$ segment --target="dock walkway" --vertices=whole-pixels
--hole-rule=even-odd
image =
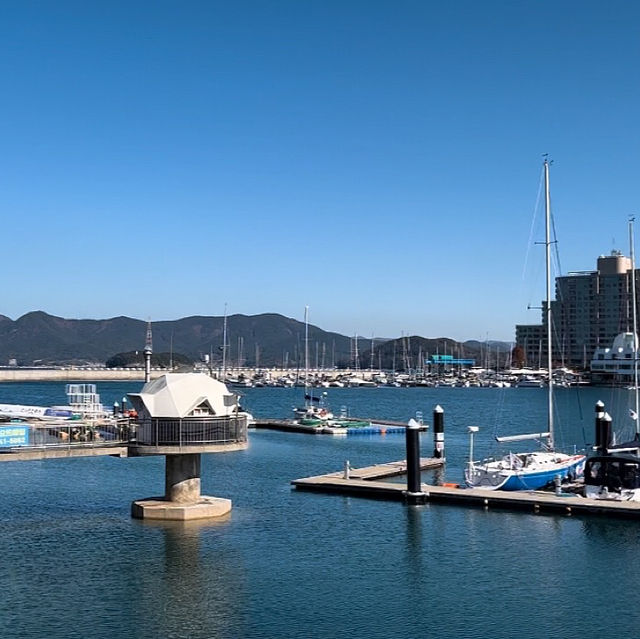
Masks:
[[[407,473],[407,463],[405,459],[400,461],[391,462],[360,468],[349,468],[349,478],[369,481],[403,475]],[[443,467],[445,462],[441,459],[431,458],[420,458],[420,470],[430,470]],[[324,475],[323,477],[344,477],[344,471]]]
[[[422,483],[421,488],[424,494],[423,503],[445,504],[488,509],[510,510],[534,513],[551,513],[567,515],[593,515],[632,519],[640,519],[640,503],[597,500],[570,494],[557,495],[551,492],[539,491],[524,492],[520,491],[513,492],[460,487],[456,485],[435,486]],[[353,468],[348,479],[340,472],[294,480],[290,483],[298,490],[398,501],[406,501],[406,485],[398,483],[374,481],[386,475],[378,475],[367,468],[360,474]],[[377,467],[399,468],[405,462],[392,462]]]
[[[0,451],[0,462],[17,461],[29,461],[49,459],[107,456],[124,457],[128,457],[128,450],[127,446],[120,443],[116,444],[107,443],[103,443],[97,444],[87,444],[77,443],[66,445],[51,445],[39,447],[23,447],[4,450]]]

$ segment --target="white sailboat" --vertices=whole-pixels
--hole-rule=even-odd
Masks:
[[[546,301],[545,307],[547,332],[548,409],[547,414],[547,431],[537,433],[496,438],[500,442],[515,442],[527,440],[539,440],[543,445],[543,450],[524,453],[510,453],[499,459],[487,459],[477,462],[473,460],[473,445],[470,451],[470,459],[465,470],[465,481],[468,486],[488,489],[513,490],[535,490],[553,482],[557,477],[561,479],[578,476],[584,471],[585,455],[569,455],[555,451],[554,432],[554,414],[552,372],[552,315],[551,311],[550,218],[549,163],[545,157],[544,163],[545,209]]]
[[[305,321],[305,368],[304,391],[304,406],[295,408],[293,412],[296,419],[301,423],[307,425],[322,424],[333,418],[333,414],[324,406],[324,399],[326,392],[317,398],[310,392],[309,373],[308,325],[308,313],[309,307],[305,305],[304,323]]]

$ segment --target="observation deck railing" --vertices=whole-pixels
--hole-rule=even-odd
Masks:
[[[138,446],[173,447],[181,447],[243,443],[247,442],[247,419],[246,415],[220,417],[208,416],[200,418],[173,419],[161,418],[152,418],[142,419],[137,422],[135,440],[131,442]]]
[[[128,418],[91,421],[80,421],[72,420],[61,422],[0,422],[0,453],[4,453],[40,449],[59,449],[117,446],[126,446],[132,438],[134,432],[132,424]]]

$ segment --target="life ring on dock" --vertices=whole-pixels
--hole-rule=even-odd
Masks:
[[[454,488],[459,488],[459,484],[455,483],[447,482],[445,482],[441,484],[443,487]]]

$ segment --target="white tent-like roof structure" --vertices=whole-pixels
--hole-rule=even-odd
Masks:
[[[236,413],[238,406],[238,395],[229,392],[224,384],[203,373],[171,373],[162,376],[145,384],[140,393],[130,393],[129,396],[135,409],[141,417],[180,419],[191,417],[218,416],[230,416]]]

